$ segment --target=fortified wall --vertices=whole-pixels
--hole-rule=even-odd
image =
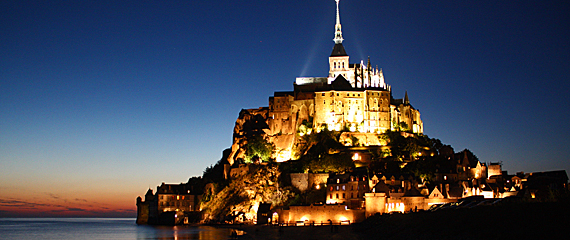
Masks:
[[[292,173],[290,174],[291,180],[291,184],[298,189],[303,192],[314,186],[320,186],[318,187],[324,186],[327,182],[328,177],[329,179],[329,174],[327,173]]]
[[[344,205],[311,205],[309,206],[290,206],[289,209],[281,209],[277,211],[280,223],[295,224],[299,222],[306,224],[316,224],[320,225],[325,224],[336,224],[362,222],[365,218],[365,210],[359,210],[349,209]]]

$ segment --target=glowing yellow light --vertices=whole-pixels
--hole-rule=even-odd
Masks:
[[[361,160],[361,158],[358,153],[355,153],[352,159],[355,161],[360,160]]]
[[[309,218],[305,216],[304,215],[301,219],[301,221],[309,221]]]
[[[320,185],[316,185],[316,188],[317,190],[320,189]]]

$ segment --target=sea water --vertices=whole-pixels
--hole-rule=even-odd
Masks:
[[[218,228],[204,226],[159,226],[137,225],[135,219],[127,218],[0,218],[0,239],[197,239],[206,240],[229,239],[232,229]]]

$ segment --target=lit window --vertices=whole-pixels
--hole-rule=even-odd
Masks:
[[[345,187],[345,185],[343,185],[342,188],[343,191],[346,190]]]

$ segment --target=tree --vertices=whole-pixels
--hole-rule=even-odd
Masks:
[[[307,159],[307,166],[309,171],[314,173],[339,172],[344,172],[350,169],[355,167],[354,163],[350,154],[343,153],[339,154],[326,154],[322,155],[317,158]]]
[[[275,146],[260,135],[257,135],[249,139],[245,147],[246,148],[245,159],[246,162],[249,163],[256,161],[256,160],[265,161],[267,162],[272,160],[271,158],[275,150]]]

